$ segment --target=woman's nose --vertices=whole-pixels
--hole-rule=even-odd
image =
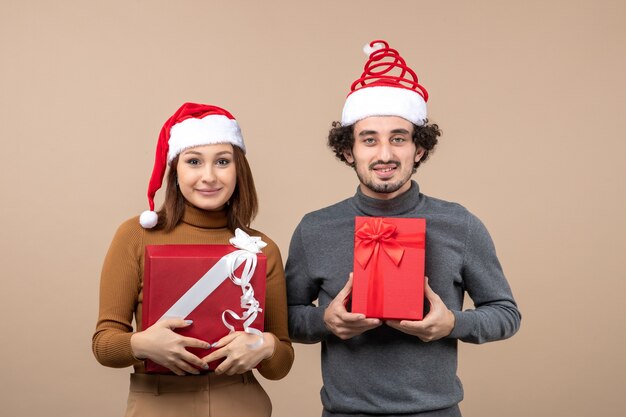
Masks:
[[[212,166],[208,166],[203,170],[202,175],[202,181],[207,183],[211,183],[215,181],[216,177]]]

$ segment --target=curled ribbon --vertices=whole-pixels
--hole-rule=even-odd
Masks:
[[[241,287],[242,293],[240,307],[246,310],[241,316],[229,309],[225,310],[222,314],[222,321],[231,333],[236,330],[226,319],[227,314],[237,321],[243,321],[243,328],[246,333],[253,334],[259,336],[259,341],[249,345],[250,348],[257,348],[263,344],[263,339],[261,331],[251,326],[261,309],[259,301],[254,296],[254,290],[250,282],[253,276],[257,263],[257,255],[267,244],[262,241],[260,237],[252,237],[237,227],[234,237],[230,239],[230,243],[240,250],[231,253],[226,256],[227,268],[229,273],[229,277],[234,284]],[[240,277],[235,274],[237,267],[243,263],[243,270]]]

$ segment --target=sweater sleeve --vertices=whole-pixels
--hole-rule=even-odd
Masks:
[[[496,254],[493,242],[486,228],[478,218],[470,214],[468,220],[468,229],[462,273],[464,286],[474,303],[475,308],[463,311],[454,311],[456,322],[450,337],[472,343],[482,343],[505,339],[515,334],[519,328],[521,320],[521,316]]]
[[[291,240],[288,259],[286,265],[287,294],[289,317],[289,334],[294,341],[302,343],[315,343],[326,339],[332,333],[326,328],[323,317],[326,306],[317,306],[312,303],[318,298],[320,290],[319,284],[311,277],[307,264],[307,256],[303,240],[302,223],[295,230]]]
[[[130,339],[133,333],[133,316],[137,306],[140,289],[140,270],[138,248],[141,248],[142,231],[137,227],[133,227],[132,221],[128,221],[120,226],[115,235],[105,258],[101,274],[99,304],[99,315],[95,332],[92,338],[92,350],[97,360],[103,365],[118,368],[126,367],[140,363],[133,355],[130,343]]]
[[[263,250],[267,258],[265,314],[264,321],[265,331],[271,333],[275,339],[275,349],[273,355],[260,363],[258,370],[263,377],[272,380],[280,379],[287,375],[294,361],[294,351],[289,338],[287,324],[287,308],[284,270],[279,249],[273,241],[264,236],[263,240],[269,244]]]

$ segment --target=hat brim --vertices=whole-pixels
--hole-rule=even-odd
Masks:
[[[361,88],[351,93],[346,99],[343,110],[341,122],[343,126],[351,125],[365,118],[375,116],[396,116],[401,117],[417,125],[421,126],[426,122],[427,116],[427,106],[423,97],[415,91],[410,89],[398,87],[376,86],[370,86]]]

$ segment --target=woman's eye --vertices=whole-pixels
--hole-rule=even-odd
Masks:
[[[230,162],[230,160],[228,159],[221,158],[216,161],[217,165],[224,166],[228,165]]]
[[[190,165],[198,165],[200,164],[200,160],[196,158],[192,158],[185,161]]]

